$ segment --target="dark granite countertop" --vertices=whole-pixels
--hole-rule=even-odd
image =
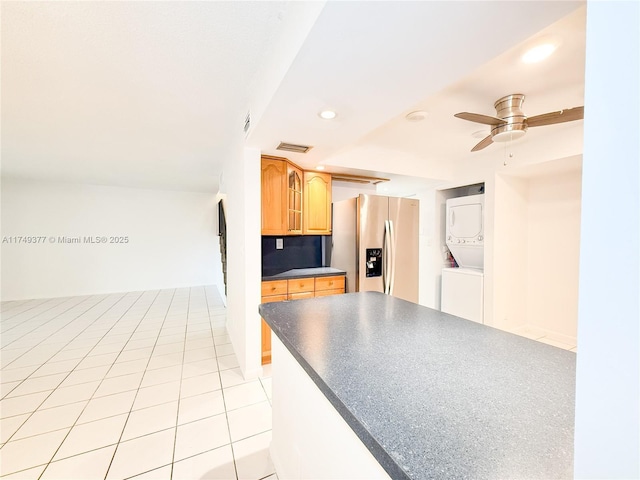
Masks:
[[[292,279],[300,278],[317,277],[327,276],[346,275],[345,271],[330,267],[317,267],[313,268],[292,269],[275,275],[262,277],[262,281]]]
[[[259,307],[261,315],[319,388],[393,479],[539,479],[572,478],[575,395],[575,353],[564,350],[375,292],[364,292],[298,301],[263,304]]]

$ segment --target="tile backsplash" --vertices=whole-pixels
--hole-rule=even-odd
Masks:
[[[271,276],[291,269],[319,267],[323,266],[322,246],[327,237],[317,236],[286,236],[282,237],[268,236],[262,236],[262,276]],[[284,248],[280,250],[276,249],[276,239],[282,239]]]

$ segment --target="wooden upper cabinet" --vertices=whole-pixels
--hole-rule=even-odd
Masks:
[[[310,235],[331,235],[331,175],[327,173],[304,171],[304,185],[303,190],[304,194],[303,207],[303,233]]]
[[[302,209],[303,199],[303,171],[288,162],[287,167],[288,201],[287,208],[288,234],[302,234],[303,213]]]
[[[331,174],[325,173],[304,171],[284,158],[263,155],[261,163],[261,183],[262,221],[261,234],[274,236],[295,235],[331,235]]]
[[[262,228],[261,226],[262,235],[286,235],[287,231],[287,199],[288,195],[287,174],[288,163],[283,159],[272,158],[263,156],[261,163],[261,178]]]

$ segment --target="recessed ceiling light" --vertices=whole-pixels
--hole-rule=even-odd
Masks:
[[[317,165],[319,166],[316,166],[316,170],[321,170],[319,171],[325,170],[325,166],[321,165]]]
[[[337,114],[335,111],[329,110],[324,110],[318,113],[318,114],[322,119],[329,120],[336,118]]]
[[[546,42],[537,45],[527,51],[522,57],[522,61],[525,63],[536,63],[541,61],[549,57],[557,48],[557,44],[550,42]]]
[[[409,113],[405,116],[406,120],[413,122],[418,122],[423,120],[428,116],[428,112],[424,111],[414,111]]]

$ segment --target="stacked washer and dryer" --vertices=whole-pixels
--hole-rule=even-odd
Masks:
[[[457,268],[443,268],[442,273],[441,304],[441,311],[483,324],[484,296],[484,194],[479,194],[448,199],[446,203],[446,243],[458,266]]]

